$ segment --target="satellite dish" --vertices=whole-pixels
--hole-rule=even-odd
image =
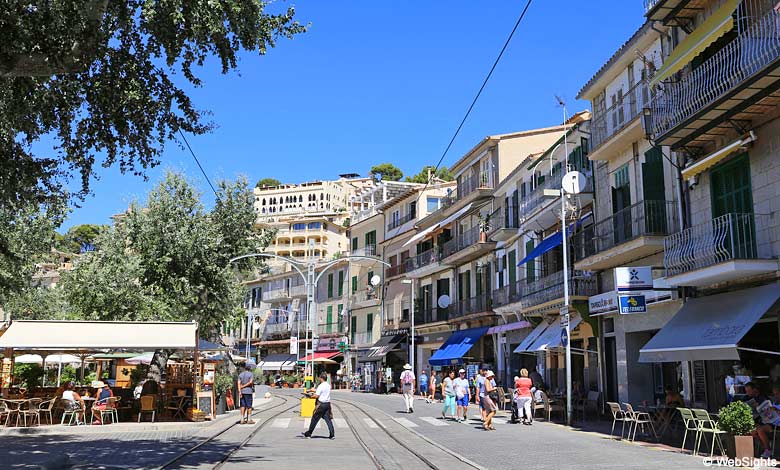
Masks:
[[[372,286],[377,286],[380,284],[381,280],[381,279],[379,275],[375,275],[371,277],[370,282]]]
[[[442,295],[438,298],[437,303],[439,308],[447,308],[451,303],[451,299],[448,295],[444,294],[445,295]]]
[[[565,174],[562,179],[562,189],[565,193],[570,194],[578,194],[584,191],[587,183],[587,177],[583,173],[576,171],[572,171]]]

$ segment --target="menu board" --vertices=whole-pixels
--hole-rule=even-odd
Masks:
[[[213,407],[214,396],[212,391],[200,391],[197,395],[197,408],[208,416],[214,416],[214,405]]]

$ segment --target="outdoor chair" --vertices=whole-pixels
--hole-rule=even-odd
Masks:
[[[37,398],[32,398],[21,404],[17,413],[17,426],[19,426],[19,422],[22,421],[24,426],[28,426],[28,418],[31,424],[36,422],[40,426],[40,416],[38,408],[43,399]]]
[[[6,404],[5,400],[0,400],[0,422],[4,423],[5,425],[5,421],[9,419],[10,414],[10,410]]]
[[[652,418],[649,413],[634,410],[631,404],[627,403],[623,403],[625,410],[625,414],[630,418],[629,435],[629,441],[635,441],[637,430],[641,425],[643,434],[649,435],[647,432],[647,425],[652,431],[657,442],[659,439]],[[631,426],[633,423],[633,434],[631,437]]]
[[[92,417],[91,422],[94,422],[96,413],[99,417],[101,426],[105,424],[105,417],[111,417],[112,423],[116,423],[116,412],[115,408],[117,400],[115,397],[108,397],[94,403],[91,409],[91,413]],[[105,405],[105,407],[101,409],[99,405]]]
[[[64,425],[66,420],[68,425],[73,425],[74,419],[78,425],[79,416],[84,410],[79,404],[75,403],[71,400],[61,399],[61,403],[63,404],[63,412],[60,425]]]
[[[544,401],[545,400],[539,401],[538,401],[534,398],[532,401],[532,418],[536,419],[536,411],[538,410],[542,410],[543,416],[546,415],[546,405]]]
[[[512,395],[504,390],[503,387],[497,387],[498,396],[499,400],[498,406],[499,404],[502,410],[506,410],[506,405],[507,403],[511,404],[512,400]]]
[[[558,412],[562,417],[566,414],[565,406],[555,401],[550,400],[546,393],[542,391],[542,398],[545,403],[546,410],[547,414],[547,421],[551,421],[551,417],[554,412]]]
[[[630,429],[631,419],[626,415],[625,411],[621,408],[619,404],[614,402],[607,402],[608,407],[609,407],[612,414],[613,418],[612,428],[610,434],[611,439],[613,435],[616,422],[620,421],[622,423],[621,430],[621,440],[623,439],[623,435],[625,430],[625,426],[626,422],[629,422],[629,433]]]
[[[586,419],[586,414],[589,408],[595,410],[596,414],[599,415],[599,402],[600,396],[599,392],[595,391],[588,391],[587,397],[579,399],[577,403],[574,406],[575,415],[577,411],[582,412],[582,418],[584,422]]]
[[[58,399],[56,398],[52,398],[42,402],[38,404],[38,409],[39,415],[48,416],[48,424],[53,424],[53,410],[56,403]]]
[[[694,451],[694,455],[698,455],[700,445],[703,438],[706,440],[706,435],[711,433],[712,437],[711,451],[710,458],[714,455],[715,444],[717,442],[721,455],[726,455],[720,435],[727,434],[726,431],[720,430],[717,424],[712,418],[707,410],[699,409],[691,409],[692,412],[697,423],[697,437]]]
[[[691,409],[685,408],[676,408],[679,412],[685,431],[680,451],[683,452],[685,451],[685,445],[689,431],[692,431],[694,434],[694,438],[698,438],[698,426],[697,421]]]
[[[138,416],[138,421],[140,424],[143,413],[151,413],[151,422],[154,422],[156,410],[155,405],[155,395],[145,395],[140,397],[140,406]]]

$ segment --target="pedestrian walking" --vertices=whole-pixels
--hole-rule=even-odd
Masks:
[[[329,433],[329,439],[335,439],[334,427],[332,421],[331,398],[331,385],[327,382],[328,376],[324,371],[320,376],[320,382],[313,394],[307,393],[311,399],[315,397],[317,405],[311,419],[309,429],[302,434],[306,438],[310,438],[320,419],[324,419],[327,425]]]
[[[412,366],[408,363],[403,366],[403,371],[401,374],[400,378],[402,386],[402,391],[407,413],[413,413],[413,409],[415,390],[415,376],[412,370]]]
[[[443,398],[444,398],[444,405],[442,411],[442,419],[446,419],[446,413],[449,409],[449,417],[453,419],[457,419],[456,410],[455,374],[454,370],[450,370],[449,374],[444,379],[441,385]]]
[[[485,416],[485,420],[482,427],[486,430],[496,430],[492,423],[492,419],[497,410],[496,402],[497,396],[497,391],[493,370],[488,370],[485,375],[485,380],[484,384],[485,390],[485,395],[482,400]]]
[[[483,405],[483,400],[486,394],[485,383],[486,379],[485,378],[487,371],[484,367],[480,367],[478,376],[476,376],[475,383],[476,394],[475,401],[479,406],[482,421],[485,422],[486,418],[486,414],[485,409]]]
[[[420,394],[425,398],[427,398],[428,394],[428,377],[425,370],[423,370],[419,378],[420,390]]]
[[[240,424],[254,424],[255,422],[250,418],[253,410],[254,376],[251,370],[251,364],[247,363],[245,366],[245,370],[239,374],[237,381],[237,389],[240,390],[241,395],[240,402]]]
[[[436,374],[433,370],[430,376],[430,382],[429,387],[430,395],[426,398],[427,403],[434,403],[435,401],[435,394],[437,382]]]
[[[468,405],[470,398],[470,389],[468,381],[466,378],[466,371],[463,369],[459,369],[458,378],[455,379],[455,387],[457,411],[457,422],[467,422],[467,415]]]
[[[533,382],[529,377],[529,373],[527,369],[523,368],[520,372],[520,376],[515,382],[515,400],[517,404],[518,414],[522,408],[523,412],[522,422],[527,425],[531,425],[533,421],[533,417],[531,407],[533,396],[531,390],[533,387]]]

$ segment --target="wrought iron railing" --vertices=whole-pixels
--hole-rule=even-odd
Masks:
[[[501,206],[489,215],[489,225],[491,234],[502,229],[514,229],[519,228],[519,207],[513,204],[508,206]]]
[[[438,262],[442,259],[442,251],[440,247],[435,247],[431,249],[412,257],[408,258],[406,261],[406,271],[409,272],[425,267]]]
[[[525,281],[518,281],[507,285],[493,291],[492,298],[494,307],[498,307],[521,301],[526,284]]]
[[[492,175],[487,171],[482,171],[478,173],[473,173],[467,177],[458,180],[458,189],[456,199],[462,199],[479,189],[493,189],[494,183]]]
[[[443,257],[448,257],[466,248],[475,244],[479,241],[479,236],[480,226],[474,226],[461,234],[444,243],[442,247]]]
[[[387,231],[392,230],[401,226],[408,222],[415,220],[416,214],[411,212],[400,217],[396,220],[391,221],[387,226]]]
[[[521,203],[520,212],[521,219],[528,218],[535,213],[538,208],[546,201],[551,200],[543,194],[545,189],[553,189],[560,190],[564,171],[558,171],[551,175],[549,174],[544,174],[544,181],[532,190]]]
[[[642,236],[664,236],[677,232],[679,228],[679,220],[677,216],[676,203],[669,201],[646,200],[632,205],[574,234],[572,248],[575,261],[581,260]]]
[[[491,311],[493,306],[492,303],[492,296],[488,293],[461,300],[457,302],[455,311],[450,314],[450,318]]]
[[[689,228],[664,238],[664,265],[667,275],[674,275],[738,259],[767,259],[771,257],[771,244],[768,238],[768,216],[749,213],[730,213]]]
[[[376,256],[377,248],[375,244],[371,244],[363,247],[352,250],[351,253],[352,255],[363,256]]]
[[[524,288],[524,292],[521,299],[521,304],[523,308],[528,308],[565,297],[564,296],[563,271],[558,272],[528,283]],[[569,272],[569,280],[568,284],[570,296],[591,296],[597,294],[596,282],[596,278],[587,274],[583,271],[573,270]]]
[[[415,319],[416,325],[420,320],[420,324],[427,323],[431,323],[450,320],[449,319],[454,316],[450,313],[455,311],[455,306],[451,306],[446,308],[438,308],[436,307],[422,310],[421,315],[415,315]]]
[[[764,3],[744,0],[738,11],[740,31],[737,37],[678,81],[668,80],[659,86],[652,103],[652,132],[656,137],[665,135],[692,116],[708,106],[714,103],[748,79],[761,72],[766,66],[780,59],[780,13]]]
[[[407,259],[394,266],[388,267],[386,273],[386,277],[392,277],[404,274],[406,274],[409,263],[406,262],[410,259]]]
[[[643,112],[643,108],[649,103],[650,97],[648,84],[647,80],[641,80],[616,99],[615,103],[606,103],[602,106],[594,106],[594,112],[591,124],[591,144],[593,149],[598,147],[621,130]]]

